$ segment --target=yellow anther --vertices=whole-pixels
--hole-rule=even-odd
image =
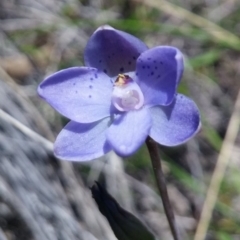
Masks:
[[[130,78],[128,75],[120,74],[119,74],[114,84],[116,86],[122,86],[128,83]]]

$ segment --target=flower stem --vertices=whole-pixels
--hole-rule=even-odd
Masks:
[[[180,240],[179,234],[176,225],[175,219],[172,208],[170,203],[166,185],[164,175],[162,171],[162,168],[160,156],[157,143],[151,138],[149,136],[146,141],[146,143],[150,156],[154,173],[157,184],[158,189],[161,196],[164,208],[169,224],[174,240]]]

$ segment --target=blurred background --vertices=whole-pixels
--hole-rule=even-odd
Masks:
[[[137,216],[161,239],[168,240],[172,239],[155,182],[147,150],[144,145],[133,157],[122,159],[112,153],[101,159],[86,164],[60,161],[54,158],[51,151],[51,143],[68,120],[63,118],[37,96],[36,90],[39,83],[48,75],[60,69],[83,65],[83,51],[89,37],[100,25],[107,24],[137,36],[150,47],[161,45],[170,45],[178,48],[185,54],[186,68],[178,91],[193,98],[200,109],[202,118],[202,129],[196,137],[184,145],[174,148],[160,148],[170,198],[181,234],[184,240],[193,239],[207,191],[233,111],[240,85],[240,0],[173,0],[169,1],[157,0],[39,0],[0,0],[0,110],[0,145],[0,240],[89,240],[93,239],[106,240],[116,240],[106,220],[99,212],[89,190],[95,180],[99,180],[109,192],[123,207]],[[239,172],[240,162],[240,135],[238,135],[234,146],[231,146],[231,158],[223,179],[206,238],[210,240],[240,240],[240,176]],[[24,125],[35,132],[29,131]]]

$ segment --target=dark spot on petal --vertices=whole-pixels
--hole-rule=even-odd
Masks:
[[[133,62],[129,61],[128,64],[131,65],[132,63]]]
[[[92,98],[92,96],[90,95],[87,97]]]
[[[146,58],[149,60],[151,60],[151,58]]]
[[[107,70],[106,69],[102,70],[105,72],[103,73],[107,73]]]
[[[134,56],[133,55],[133,59],[136,60],[136,57]]]
[[[75,91],[76,95],[78,92],[79,91]]]
[[[155,69],[157,70],[158,68],[156,65]]]
[[[115,56],[114,52],[113,54],[112,52],[112,56]]]
[[[101,61],[103,60],[99,60],[99,63],[103,62]]]
[[[136,72],[136,76],[138,76],[138,72]]]
[[[162,75],[158,75],[157,78],[160,78],[161,76]]]
[[[89,85],[89,88],[92,89],[94,87],[91,85]]]
[[[154,74],[154,72],[151,72],[152,77]]]
[[[162,65],[163,63],[161,60],[160,64]]]
[[[90,78],[91,81],[93,81],[93,78]]]
[[[150,66],[147,66],[148,69],[150,69]]]
[[[143,64],[142,69],[145,69],[145,66]]]
[[[154,63],[156,63],[156,60],[154,60]]]
[[[124,68],[122,67],[118,70],[120,70],[120,72],[124,72]]]
[[[98,76],[96,72],[94,75],[97,80]]]
[[[111,57],[109,54],[108,58],[110,59]]]
[[[76,84],[74,81],[73,85],[75,86]]]

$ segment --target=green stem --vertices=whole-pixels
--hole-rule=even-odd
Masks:
[[[179,234],[176,225],[175,218],[173,212],[172,207],[170,203],[166,185],[165,180],[164,173],[163,175],[161,161],[157,143],[152,139],[149,136],[146,141],[146,143],[150,156],[154,173],[157,184],[158,189],[161,196],[164,208],[169,224],[174,240],[180,240]]]

